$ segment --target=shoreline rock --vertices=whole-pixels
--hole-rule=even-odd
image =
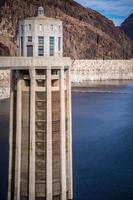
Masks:
[[[10,88],[9,87],[5,88],[7,87],[3,88],[4,87],[0,88],[0,100],[3,99],[9,98],[10,94]]]

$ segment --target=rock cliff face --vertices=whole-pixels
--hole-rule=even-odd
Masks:
[[[64,56],[69,56],[74,59],[94,59],[98,58],[111,59],[125,59],[133,57],[133,44],[123,32],[118,28],[114,26],[113,22],[109,20],[100,14],[93,10],[85,8],[80,5],[72,0],[3,0],[5,5],[1,4],[0,5],[0,55],[16,55],[17,50],[16,39],[17,32],[18,28],[18,21],[23,18],[36,15],[37,7],[43,4],[45,8],[45,16],[56,17],[62,20],[64,24]]]
[[[126,33],[129,38],[133,41],[133,13],[121,24],[120,28]]]
[[[78,83],[84,83],[87,81],[96,81],[115,80],[133,80],[133,61],[132,59],[130,60],[75,60],[75,61],[72,66],[71,72],[72,78],[72,82],[75,84],[73,85],[78,85]]]

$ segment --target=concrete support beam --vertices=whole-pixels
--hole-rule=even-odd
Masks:
[[[46,87],[47,97],[47,123],[46,121],[47,127],[47,131],[46,135],[47,133],[46,140],[46,200],[52,200],[53,198],[52,199],[53,194],[52,189],[52,106],[51,89],[51,69],[47,69],[47,83]]]
[[[12,176],[12,159],[13,151],[12,153],[13,147],[13,116],[14,100],[13,85],[13,73],[11,70],[10,75],[10,116],[9,123],[10,121],[9,128],[9,161],[8,176],[8,200],[11,200],[11,194],[12,190],[11,192]]]
[[[30,79],[31,77],[30,86],[30,154],[29,171],[29,200],[35,200],[35,70],[33,69],[31,70],[30,71]]]
[[[17,103],[16,107],[17,105],[16,118],[16,141],[15,158],[15,186],[14,190],[15,194],[14,200],[20,200],[20,187],[21,165],[21,125],[22,111],[21,113],[22,107],[22,97],[21,82],[21,78],[19,74],[19,72],[17,72],[17,102],[15,103]]]
[[[68,69],[66,75],[66,79],[67,95],[67,119],[68,135],[68,164],[69,180],[69,184],[68,199],[73,199],[73,175],[72,168],[73,170],[72,163],[72,117],[71,102],[71,74],[70,69]]]
[[[65,118],[65,92],[64,88],[65,90],[64,83],[64,69],[61,69],[60,72],[60,146],[61,150],[60,148],[61,154],[61,200],[66,200],[66,138],[65,121],[66,121]]]

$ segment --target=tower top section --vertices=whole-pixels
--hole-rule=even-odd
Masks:
[[[19,23],[18,43],[19,49],[19,55],[21,56],[36,57],[40,56],[47,57],[62,57],[63,55],[63,31],[62,22],[61,20],[56,18],[52,18],[44,16],[44,9],[43,7],[39,7],[37,12],[37,16],[30,17],[22,20]]]
[[[38,6],[38,9],[37,16],[41,17],[44,16],[44,8],[40,6],[39,8]]]

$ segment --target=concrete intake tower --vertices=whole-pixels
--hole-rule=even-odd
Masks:
[[[67,200],[73,198],[72,167],[72,138],[71,115],[71,86],[70,73],[71,59],[63,57],[63,45],[62,22],[57,19],[49,18],[44,16],[44,10],[41,6],[38,10],[38,16],[25,19],[25,20],[20,21],[18,39],[19,53],[18,57],[0,57],[0,65],[1,69],[11,69],[11,85],[10,108],[10,121],[9,144],[9,169],[8,192],[8,200]]]

